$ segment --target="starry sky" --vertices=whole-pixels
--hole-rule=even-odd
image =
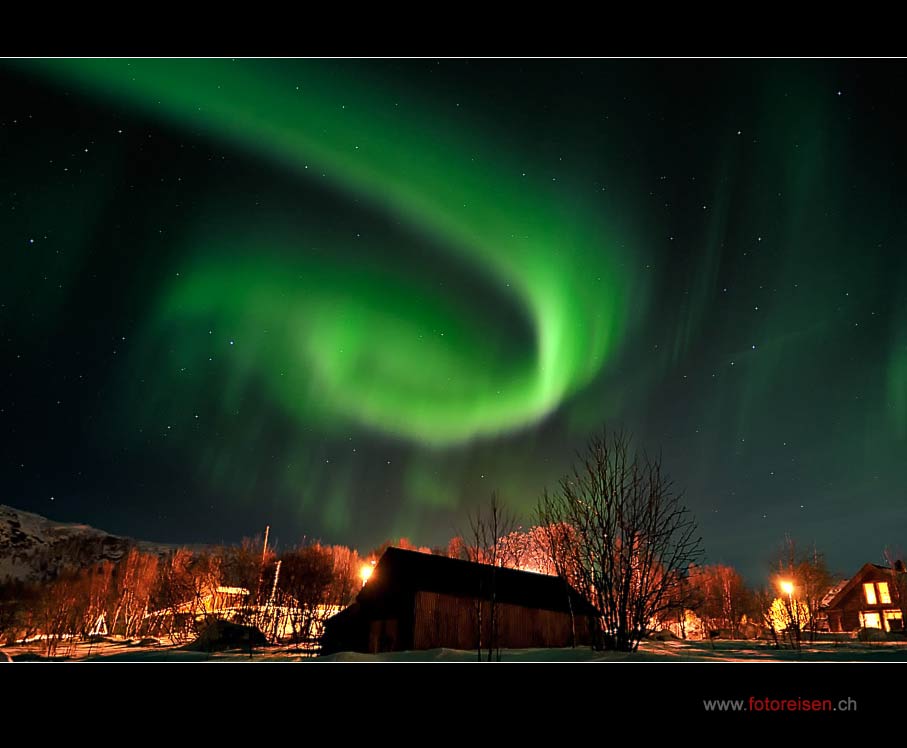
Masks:
[[[0,231],[5,261],[0,280],[2,503],[136,537],[173,542],[230,542],[271,528],[285,545],[307,536],[368,549],[401,534],[422,545],[443,545],[494,490],[525,518],[591,434],[605,424],[631,430],[639,447],[658,453],[699,520],[709,561],[732,564],[758,582],[786,533],[823,552],[843,575],[907,542],[907,166],[905,62],[853,61],[503,60],[30,60],[0,62]]]

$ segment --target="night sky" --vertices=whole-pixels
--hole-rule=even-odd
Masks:
[[[173,542],[235,541],[271,529],[285,546],[306,537],[371,549],[390,536],[443,545],[494,490],[525,517],[602,423],[632,431],[640,448],[658,452],[699,520],[709,561],[729,563],[760,583],[785,533],[825,553],[832,568],[846,575],[907,539],[907,63],[866,61],[226,60],[8,60],[0,63],[0,234],[5,262],[0,279],[0,490],[0,503],[141,538]]]

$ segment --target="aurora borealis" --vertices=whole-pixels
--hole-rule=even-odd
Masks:
[[[0,313],[8,378],[0,399],[5,503],[126,534],[182,542],[235,540],[270,525],[286,543],[305,535],[370,548],[392,535],[439,545],[463,526],[465,513],[497,488],[512,507],[527,513],[592,431],[605,422],[630,428],[641,447],[661,453],[700,521],[709,557],[757,577],[786,532],[823,550],[845,572],[907,542],[907,272],[902,89],[907,69],[900,63],[795,61],[447,60],[220,60],[6,60],[1,122],[3,236],[7,268],[0,286]]]

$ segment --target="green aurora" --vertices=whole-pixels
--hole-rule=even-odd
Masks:
[[[0,409],[7,436],[8,492],[33,511],[54,511],[122,533],[167,538],[176,522],[187,541],[241,537],[268,522],[292,541],[302,534],[368,547],[392,535],[439,544],[462,528],[466,511],[497,489],[526,520],[540,493],[561,475],[590,432],[606,424],[627,426],[645,449],[660,451],[700,520],[711,560],[730,562],[753,574],[785,533],[825,547],[845,568],[885,545],[902,546],[907,524],[907,276],[906,145],[896,125],[907,67],[824,62],[191,60],[79,60],[11,60],[3,70],[8,91],[0,120],[4,230],[11,261],[0,279],[0,321],[9,353],[8,384]]]
[[[400,102],[335,71],[311,65],[289,74],[279,66],[222,61],[78,60],[46,63],[49,72],[194,130],[220,137],[306,175],[324,172],[335,187],[377,205],[491,282],[502,304],[513,304],[532,334],[528,346],[516,351],[491,318],[473,313],[466,298],[439,295],[437,284],[445,279],[443,262],[431,263],[420,271],[384,265],[385,247],[370,247],[372,261],[351,265],[342,245],[319,257],[293,255],[296,247],[312,238],[309,226],[293,232],[201,234],[185,248],[196,259],[163,296],[154,322],[177,325],[198,320],[215,321],[242,341],[257,337],[243,332],[268,328],[269,346],[246,348],[234,358],[236,377],[257,377],[288,412],[329,427],[347,418],[371,429],[438,446],[529,426],[549,414],[600,372],[618,347],[630,319],[629,296],[637,313],[645,308],[645,287],[623,258],[618,239],[593,210],[527,177],[501,135],[438,129],[418,100]]]

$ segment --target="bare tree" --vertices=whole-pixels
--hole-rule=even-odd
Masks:
[[[887,564],[891,569],[891,583],[890,587],[896,597],[895,601],[901,612],[900,630],[903,632],[907,626],[907,568],[905,564],[903,551],[886,548],[883,555]],[[898,626],[897,621],[889,623]]]
[[[334,557],[330,550],[318,544],[301,546],[281,556],[282,566],[279,592],[281,599],[290,612],[290,623],[294,645],[298,648],[300,644],[310,645],[316,637],[319,627],[323,622],[323,611],[329,598],[334,577]]]
[[[563,576],[569,583],[575,576],[566,557],[560,551],[561,545],[558,539],[562,533],[571,531],[570,527],[546,526],[538,525],[527,530],[527,542],[526,551],[522,560],[525,567],[540,574]]]
[[[470,548],[466,541],[462,535],[456,535],[449,541],[446,554],[449,558],[453,558],[461,560],[472,560],[471,555]]]
[[[60,644],[64,641],[68,641],[70,651],[75,634],[81,631],[88,604],[85,598],[84,591],[79,569],[71,567],[63,567],[54,580],[42,586],[36,607],[36,613],[41,631],[44,636],[45,654],[50,657],[57,655]]]
[[[89,654],[97,636],[109,633],[107,622],[108,612],[113,590],[114,564],[107,560],[103,560],[90,569],[83,570],[83,587],[86,600],[86,614],[81,635],[89,637]]]
[[[483,643],[487,661],[500,660],[498,608],[497,601],[497,571],[508,557],[505,540],[514,530],[516,523],[515,517],[499,501],[497,493],[493,492],[487,509],[478,506],[469,516],[470,540],[467,550],[469,560],[492,567],[487,572],[481,569],[476,570],[478,587],[475,606],[477,639],[476,643],[478,660],[483,661]]]
[[[685,573],[679,573],[675,584],[667,590],[665,603],[662,610],[656,617],[658,624],[685,640],[691,637],[695,638],[708,633],[708,628],[699,615],[705,603],[705,592],[695,583],[697,572],[701,568],[692,563]]]
[[[569,565],[576,577],[576,586],[601,612],[595,646],[634,652],[653,619],[669,606],[672,592],[683,578],[689,565],[700,557],[702,548],[695,521],[662,469],[660,458],[654,459],[631,450],[631,440],[623,431],[610,435],[605,432],[592,438],[570,474],[563,478],[554,492],[545,491],[537,510],[541,526],[571,528],[557,534],[555,546],[563,566]]]
[[[351,604],[355,599],[362,586],[362,578],[360,574],[363,564],[358,552],[345,546],[336,545],[325,548],[330,552],[333,564],[333,571],[331,585],[327,595],[328,615],[335,613]]]
[[[158,580],[160,561],[156,555],[143,553],[133,548],[117,567],[112,584],[113,593],[112,598],[111,613],[108,617],[107,624],[110,634],[121,632],[126,638],[143,633],[152,595]]]
[[[216,613],[216,597],[222,557],[218,552],[193,554],[189,549],[179,548],[160,566],[155,593],[155,612],[152,631],[157,635],[167,635],[171,641],[182,643],[198,632],[199,622],[207,623]]]
[[[802,554],[798,552],[797,545],[793,538],[786,536],[778,555],[777,569],[778,583],[784,593],[780,598],[787,609],[788,616],[791,622],[789,631],[792,647],[799,649],[803,631],[809,634],[810,642],[814,641],[821,619],[821,602],[833,584],[833,578],[828,570],[823,557],[814,546],[812,550]]]
[[[40,588],[34,584],[29,584],[21,580],[8,579],[0,584],[0,644],[5,640],[10,644],[14,643],[19,639],[35,633],[35,617],[36,601],[40,595]]]
[[[689,583],[693,599],[698,603],[698,607],[688,606],[696,611],[709,632],[724,632],[720,635],[737,638],[742,617],[748,608],[750,594],[741,575],[732,567],[720,564],[690,568]]]
[[[433,548],[426,546],[418,546],[405,537],[387,539],[368,554],[368,556],[376,560],[380,558],[388,548],[395,547],[405,550],[409,550],[427,554],[433,554]]]
[[[230,617],[236,624],[267,627],[266,623],[259,620],[263,609],[262,603],[270,596],[276,558],[273,550],[267,547],[267,529],[264,542],[260,536],[253,538],[244,538],[239,546],[230,546],[221,550],[222,562],[220,584],[230,589],[236,599],[230,607]],[[219,617],[226,617],[226,611],[219,611]]]
[[[775,648],[781,649],[781,640],[779,636],[779,630],[783,629],[786,620],[790,617],[785,615],[785,620],[779,620],[774,594],[768,587],[762,587],[753,593],[754,604],[762,614],[761,624],[769,631]]]

